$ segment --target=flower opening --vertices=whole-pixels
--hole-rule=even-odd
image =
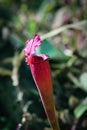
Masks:
[[[35,51],[36,47],[40,45],[41,44],[41,40],[39,35],[37,34],[35,34],[33,39],[29,40],[28,40],[24,43],[26,43],[26,49],[25,47],[24,52],[26,57],[26,61],[28,64],[32,63],[32,55],[36,54],[35,53]]]

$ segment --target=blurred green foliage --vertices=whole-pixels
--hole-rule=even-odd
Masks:
[[[59,119],[61,130],[87,130],[87,69],[87,26],[86,22],[87,16],[87,4],[86,0],[80,1],[82,0],[58,0],[60,1],[54,0],[36,0],[38,1],[32,0],[0,0],[0,130],[16,130],[18,123],[22,122],[23,126],[20,128],[23,130],[29,129],[32,130],[46,130],[50,127],[48,122],[37,90],[31,75],[30,69],[28,65],[26,65],[24,57],[23,49],[25,45],[25,41],[30,38],[36,33],[39,33],[44,40],[42,41],[42,45],[37,49],[37,53],[45,53],[49,55],[49,59],[53,80],[53,86],[55,103],[57,112],[57,117],[59,114]],[[59,29],[63,31],[56,34],[54,34],[56,28],[56,33]],[[79,24],[79,22],[85,20],[84,24]],[[73,23],[74,28],[70,27]],[[61,27],[64,26],[64,28]]]

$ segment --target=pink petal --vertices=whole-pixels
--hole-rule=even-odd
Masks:
[[[36,47],[40,45],[41,44],[41,40],[39,35],[37,34],[35,34],[34,38],[30,40],[27,40],[26,43],[26,48],[24,50],[25,56],[28,56],[34,54],[35,52]]]

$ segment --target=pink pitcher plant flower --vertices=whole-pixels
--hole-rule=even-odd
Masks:
[[[26,61],[28,65],[29,63],[31,71],[31,72],[36,85],[39,92],[40,97],[45,111],[48,118],[50,124],[53,129],[54,130],[59,130],[59,127],[55,112],[55,107],[53,98],[53,94],[52,79],[51,74],[50,67],[48,59],[48,55],[44,54],[35,54],[35,50],[37,46],[40,46],[41,42],[40,36],[37,34],[35,34],[34,38],[30,40],[27,40],[26,43],[26,49],[25,47],[24,52],[26,57]]]

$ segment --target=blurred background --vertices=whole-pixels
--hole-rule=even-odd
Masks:
[[[37,53],[44,53],[50,56],[49,60],[50,64],[53,81],[54,98],[55,102],[56,110],[56,115],[59,120],[61,130],[87,130],[87,20],[87,0],[0,0],[0,130],[16,130],[17,126],[22,130],[51,130],[44,111],[40,98],[32,77],[29,66],[25,62],[23,50],[25,46],[25,41],[30,38],[36,33],[40,34],[42,41],[42,45],[37,49]],[[22,123],[22,128],[21,126],[19,123]]]

